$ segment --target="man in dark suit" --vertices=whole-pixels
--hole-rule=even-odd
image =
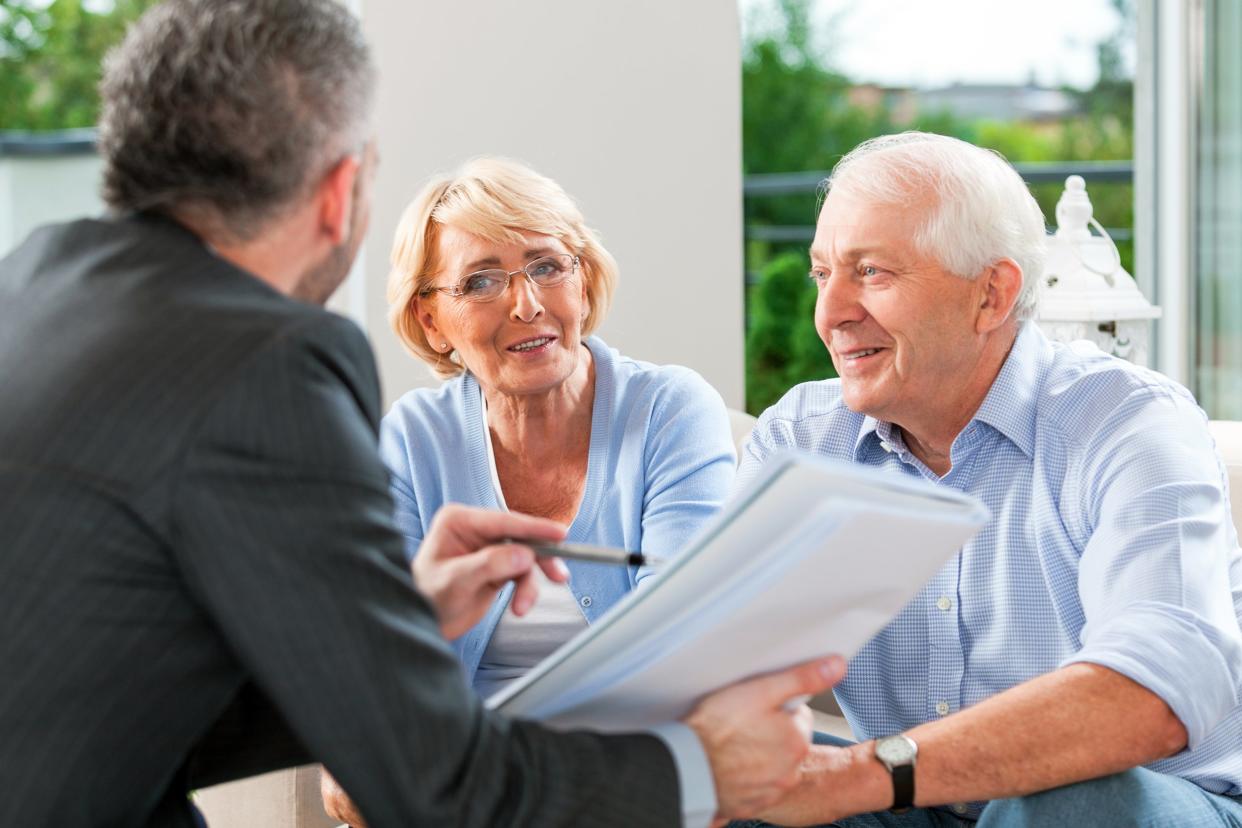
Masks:
[[[485,609],[500,583],[532,578],[530,549],[497,543],[504,537],[560,538],[561,526],[522,516],[450,508],[426,539],[426,555],[477,557],[478,597],[434,606],[413,586],[391,518],[387,476],[374,451],[380,399],[372,355],[359,329],[319,307],[344,277],[365,230],[373,150],[366,139],[373,70],[356,22],[331,0],[166,0],[138,24],[106,67],[100,141],[111,217],[41,229],[0,266],[0,825],[192,825],[191,788],[297,763],[322,760],[356,800],[371,825],[666,825],[742,816],[771,803],[793,785],[807,742],[808,716],[783,711],[787,699],[827,688],[844,670],[838,658],[745,683],[708,697],[684,723],[628,737],[556,732],[489,714],[474,699],[436,625]]]

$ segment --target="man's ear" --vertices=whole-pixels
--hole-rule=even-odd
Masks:
[[[351,215],[356,206],[354,202],[355,184],[361,165],[361,159],[353,155],[347,155],[331,168],[322,180],[318,193],[320,226],[322,231],[328,235],[333,246],[341,245],[348,237],[351,225]]]
[[[1012,319],[1023,284],[1023,275],[1020,267],[1012,260],[1007,258],[996,261],[980,275],[979,311],[976,322],[977,333],[989,333],[1001,327]]]

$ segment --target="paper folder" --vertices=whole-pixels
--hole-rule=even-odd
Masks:
[[[487,700],[487,705],[512,717],[534,719],[557,727],[626,732],[682,718],[705,694],[736,681],[834,652],[850,658],[897,614],[933,575],[989,518],[981,502],[945,486],[886,471],[791,452],[772,456],[758,475],[686,549],[596,623],[569,641],[527,674]]]

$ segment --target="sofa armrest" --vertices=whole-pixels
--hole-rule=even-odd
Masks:
[[[291,768],[211,787],[197,792],[195,801],[210,828],[334,828],[338,824],[324,812],[320,795],[318,764]]]

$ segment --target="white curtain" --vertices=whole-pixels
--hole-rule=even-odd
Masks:
[[[1196,255],[1197,391],[1201,403],[1213,418],[1242,420],[1242,4],[1234,0],[1204,0],[1202,96],[1198,116],[1198,172],[1195,226]]]

